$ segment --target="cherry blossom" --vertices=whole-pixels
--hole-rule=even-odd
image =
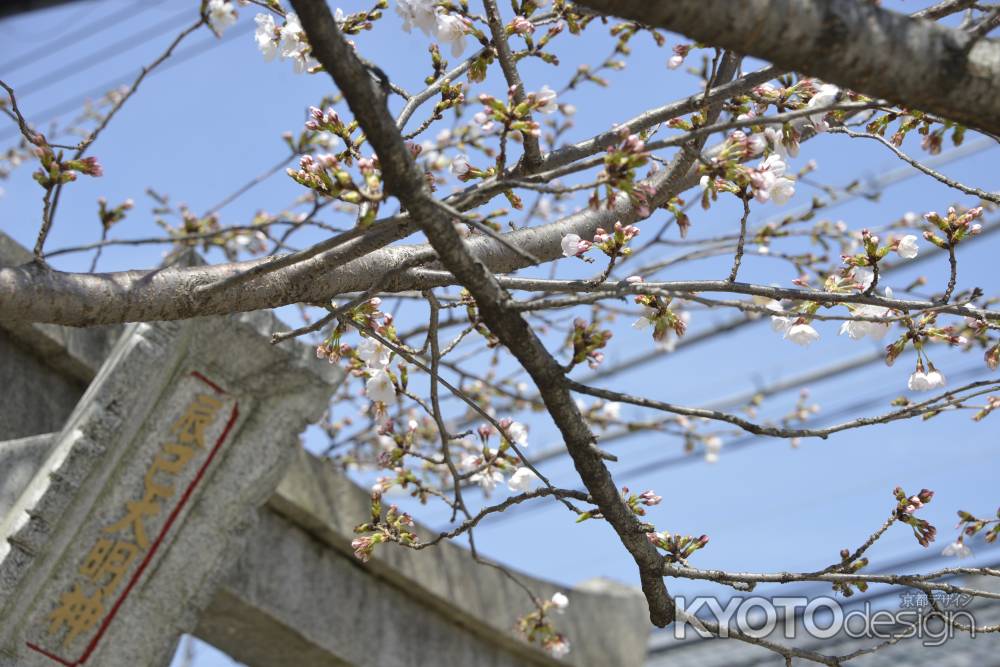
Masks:
[[[786,169],[786,165],[779,154],[772,154],[758,165],[758,167],[750,172],[750,181],[756,200],[762,203],[772,201],[780,206],[788,202],[794,193],[794,181],[784,176]]]
[[[469,478],[471,482],[479,484],[485,496],[489,496],[496,487],[504,482],[504,477],[501,471],[491,467],[475,473]]]
[[[763,134],[769,145],[772,150],[783,159],[790,157],[797,157],[799,150],[799,146],[798,141],[794,139],[786,140],[781,130],[771,127],[764,128]]]
[[[434,36],[437,30],[437,19],[435,9],[435,0],[397,0],[396,12],[403,20],[403,29],[409,33],[415,25],[418,28],[428,36]]]
[[[379,342],[371,338],[364,338],[357,348],[357,354],[366,364],[369,368],[376,369],[384,369],[388,366],[390,358],[390,351],[383,345]]]
[[[840,93],[840,89],[836,86],[832,84],[823,84],[806,105],[808,109],[827,107],[835,103]],[[823,114],[817,114],[809,116],[809,121],[817,132],[824,132],[829,128],[824,120],[825,111]]]
[[[655,506],[660,504],[663,500],[662,496],[657,495],[653,490],[648,490],[638,495],[638,498],[640,503],[647,506]]]
[[[875,340],[881,340],[890,329],[890,323],[850,320],[843,323],[840,328],[839,335],[847,334],[852,340],[859,340],[868,336]],[[853,316],[862,317],[885,318],[891,310],[883,307],[868,305],[862,305],[852,311]],[[892,289],[887,287],[885,291],[886,298],[892,298]]]
[[[919,249],[917,242],[917,237],[914,235],[906,235],[899,240],[896,249],[897,254],[904,259],[913,259],[918,255]]]
[[[687,45],[677,45],[673,47],[674,54],[668,61],[667,65],[669,69],[676,69],[682,65],[691,47]]]
[[[944,386],[946,382],[944,375],[932,367],[930,368],[929,372],[924,373],[922,364],[918,364],[917,370],[909,377],[908,384],[908,388],[912,391],[929,391]]]
[[[785,332],[784,337],[797,344],[804,347],[809,345],[820,338],[819,333],[810,325],[806,323],[798,323],[790,326]]]
[[[947,556],[953,556],[957,558],[964,558],[972,555],[972,550],[960,539],[947,545],[942,551],[942,555]]]
[[[528,443],[528,436],[527,427],[523,424],[519,422],[513,421],[505,423],[506,420],[501,422],[501,425],[505,427],[507,435],[513,443],[520,447],[525,447]]]
[[[753,133],[746,138],[747,146],[753,156],[758,156],[764,153],[768,145],[767,139],[763,134],[757,133]]]
[[[710,436],[704,440],[705,454],[705,461],[708,463],[716,463],[719,458],[719,453],[721,450],[724,442],[717,436]]]
[[[589,250],[592,244],[588,241],[582,240],[580,236],[573,233],[563,235],[561,242],[562,254],[567,257],[580,256],[588,250]]]
[[[881,340],[889,329],[889,325],[874,322],[850,320],[843,323],[840,328],[839,335],[847,334],[852,340],[860,340],[867,336],[875,340]],[[888,311],[888,309],[872,306],[862,306],[855,310],[853,315],[857,316],[872,317],[883,317]]]
[[[785,347],[803,367],[760,390],[751,400],[699,410],[634,397],[602,385],[650,356],[637,349],[618,355],[606,343],[622,328],[644,329],[658,350],[672,351],[687,329],[692,306],[709,319],[690,343],[734,331],[737,325],[766,318],[780,336],[805,348],[821,338],[817,321],[838,319],[839,334],[860,342],[899,333],[882,353],[889,365],[912,351],[909,392],[931,392],[946,383],[929,359],[937,343],[983,355],[988,368],[1000,366],[995,304],[957,264],[956,246],[984,228],[975,221],[995,198],[969,184],[945,215],[850,210],[851,225],[823,215],[842,195],[809,175],[817,164],[805,154],[801,170],[790,162],[814,132],[830,132],[820,144],[863,133],[899,150],[923,134],[928,150],[962,142],[965,125],[883,100],[859,81],[837,78],[859,94],[792,72],[747,73],[712,43],[676,44],[667,66],[680,69],[695,47],[699,66],[690,68],[707,92],[680,101],[683,113],[645,112],[618,116],[610,134],[569,104],[584,86],[612,84],[606,72],[624,66],[636,34],[665,45],[664,26],[614,22],[615,56],[594,67],[572,62],[558,88],[522,85],[537,74],[537,61],[560,67],[553,41],[606,23],[590,2],[531,0],[478,8],[465,1],[395,0],[399,26],[430,46],[419,77],[377,62],[312,57],[324,41],[380,61],[378,45],[394,37],[364,34],[385,27],[385,0],[333,12],[344,36],[287,11],[288,3],[237,0],[268,9],[255,17],[255,44],[266,61],[291,60],[296,72],[328,70],[333,82],[363,81],[374,85],[344,86],[336,98],[319,91],[300,131],[280,135],[298,165],[286,173],[305,189],[287,204],[269,202],[248,220],[231,213],[198,215],[163,201],[170,242],[223,253],[232,265],[246,254],[261,255],[305,225],[345,236],[309,249],[286,245],[298,267],[267,264],[269,275],[227,295],[172,305],[172,292],[157,290],[139,312],[107,294],[113,319],[150,316],[186,317],[231,300],[230,310],[297,303],[307,324],[274,337],[315,337],[317,357],[341,364],[350,379],[321,423],[337,466],[370,482],[371,512],[351,545],[365,561],[381,543],[421,548],[408,517],[382,499],[397,493],[409,504],[445,502],[453,525],[434,536],[434,543],[472,532],[480,518],[524,501],[579,504],[576,518],[605,520],[636,556],[643,577],[690,575],[686,559],[708,541],[617,516],[622,503],[630,516],[674,520],[674,513],[651,510],[665,500],[653,490],[635,493],[615,482],[592,443],[644,431],[668,436],[713,465],[743,431],[787,438],[793,445],[857,426],[974,410],[977,422],[1000,408],[997,386],[972,383],[927,400],[873,400],[858,420],[812,425],[818,407],[802,391],[790,411],[773,394],[853,369],[851,361],[813,370],[803,352]],[[2,170],[35,153],[40,158],[43,223],[48,224],[62,183],[103,171],[94,158],[63,158],[44,137],[21,123],[22,146],[0,157]],[[555,426],[569,454],[592,461],[562,488],[550,487],[527,461],[528,427],[513,418],[531,420],[536,447]],[[562,658],[571,647],[555,625],[570,600],[552,591],[521,601],[528,611],[517,626],[525,639]],[[875,283],[897,279],[893,259],[918,257],[922,237],[940,250],[926,276],[898,276],[910,296],[903,302],[868,294]],[[513,276],[525,263],[512,258],[525,234],[545,245],[540,261],[570,257],[601,264],[587,277],[573,261]],[[935,528],[912,514],[930,499],[930,490],[909,497],[899,489],[888,524],[907,523],[926,547]],[[769,202],[784,206],[805,186],[818,189],[811,208],[762,221],[747,208]],[[219,34],[236,22],[236,0],[202,0],[202,26]],[[964,541],[995,522],[959,512],[968,525],[942,553],[959,558],[971,554]],[[681,264],[729,254],[734,265],[727,284]],[[868,563],[860,552],[844,551],[834,574],[856,573]],[[880,195],[892,180],[878,177],[870,187],[841,189],[853,198]],[[863,112],[827,113],[841,98],[873,102]],[[734,343],[752,363],[769,349],[752,340]],[[103,246],[116,211],[98,200]],[[163,283],[178,290],[204,276],[183,271]],[[458,220],[457,210],[503,234],[501,238]],[[793,270],[791,285],[763,271],[772,265]],[[69,321],[100,322],[106,315],[97,306]],[[35,318],[31,299],[14,298],[14,309]],[[643,225],[655,226],[650,244],[632,242]],[[119,105],[130,97],[127,86],[99,103]],[[634,550],[636,524],[653,547]],[[664,601],[650,596],[650,610],[663,617]],[[650,218],[659,208],[669,213],[665,227]],[[605,362],[600,374],[570,374]],[[341,308],[330,298],[361,294]],[[833,589],[849,594],[852,584],[841,578]],[[431,215],[431,197],[445,204]],[[867,574],[849,580],[861,590]],[[379,68],[394,71],[391,86]],[[695,173],[703,190],[691,193]]]
[[[611,420],[619,420],[621,415],[621,410],[622,404],[618,402],[610,401],[605,403],[604,403],[601,409],[601,415],[605,418]]]
[[[396,399],[395,387],[389,374],[385,369],[374,369],[366,383],[365,392],[366,396],[372,401],[388,404],[394,403]]]
[[[558,108],[556,101],[557,93],[547,85],[543,85],[540,91],[532,94],[535,100],[537,110],[546,114],[555,112]]]
[[[525,35],[533,33],[535,29],[534,24],[528,19],[523,16],[517,15],[512,21],[510,25],[511,30],[516,34]]]
[[[270,61],[278,54],[284,59],[292,59],[295,73],[302,73],[320,65],[310,54],[311,50],[300,22],[296,14],[290,12],[286,15],[284,25],[279,28],[270,14],[259,14],[255,17],[256,29],[254,39],[265,60]]]
[[[560,634],[545,644],[545,649],[554,657],[558,659],[566,656],[570,651],[570,645],[568,640]]]
[[[305,39],[305,32],[296,14],[290,11],[285,18],[285,24],[281,30],[280,51],[282,58],[293,58],[298,57],[307,46]]]
[[[231,3],[227,0],[209,0],[207,8],[208,19],[212,27],[220,34],[237,21],[237,15],[235,10]]]
[[[653,325],[655,321],[655,317],[657,313],[656,309],[649,307],[643,307],[643,315],[633,322],[632,327],[638,330],[641,330]]]
[[[527,467],[520,467],[514,473],[508,481],[507,485],[510,490],[516,492],[526,492],[531,490],[538,483],[539,479],[536,473]]]
[[[853,271],[853,279],[860,287],[861,291],[867,290],[871,285],[874,280],[874,274],[873,270],[867,267],[855,267]]]
[[[442,10],[438,12],[436,19],[436,34],[438,40],[445,44],[450,44],[451,48],[451,55],[456,58],[461,56],[466,47],[467,24],[463,18],[456,15],[445,12]]]
[[[792,325],[796,319],[795,317],[784,315],[785,311],[779,302],[775,300],[771,300],[764,306],[769,310],[778,314],[771,316],[771,322],[772,330],[778,333],[784,334]]]
[[[469,173],[471,169],[467,155],[461,154],[453,158],[450,168],[451,172],[455,175],[460,177]]]

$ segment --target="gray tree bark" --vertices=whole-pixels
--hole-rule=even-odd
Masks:
[[[705,44],[730,49],[767,60],[780,67],[802,73],[913,109],[929,112],[993,134],[1000,134],[1000,43],[918,18],[913,18],[856,0],[577,0],[577,4],[593,10],[677,32]]]

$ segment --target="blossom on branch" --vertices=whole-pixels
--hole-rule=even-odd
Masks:
[[[563,256],[570,257],[580,257],[592,247],[592,242],[583,240],[578,234],[570,233],[562,237],[561,246]]]
[[[231,2],[227,0],[209,0],[206,10],[211,27],[220,35],[229,27],[237,22],[237,14]]]
[[[526,492],[531,490],[536,486],[539,481],[537,474],[527,467],[521,467],[516,470],[507,483],[509,490],[517,492]]]

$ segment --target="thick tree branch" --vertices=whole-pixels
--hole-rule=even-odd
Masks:
[[[770,61],[776,65],[913,108],[930,112],[994,134],[1000,132],[1000,42],[978,38],[960,30],[944,27],[927,20],[911,18],[859,0],[672,0],[668,2],[650,2],[646,0],[578,0],[578,4],[605,14],[610,14],[681,33],[704,44],[731,49]]]
[[[592,445],[595,439],[584,422],[567,387],[560,365],[550,355],[519,313],[507,310],[505,304],[509,297],[484,264],[470,253],[448,216],[433,202],[422,174],[415,163],[386,107],[385,100],[353,50],[341,36],[329,8],[323,0],[293,0],[292,4],[301,19],[316,58],[333,77],[378,156],[387,190],[399,199],[426,234],[442,262],[473,295],[485,322],[525,368],[538,386],[549,413],[562,433],[577,470],[602,513],[638,564],[643,589],[649,602],[651,622],[661,627],[673,621],[674,608],[659,570],[662,558],[646,538],[642,525],[623,501],[609,472]]]

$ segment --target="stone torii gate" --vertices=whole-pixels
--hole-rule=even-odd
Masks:
[[[445,667],[538,665],[639,666],[644,660],[648,624],[644,600],[638,590],[598,579],[568,592],[571,604],[558,623],[574,650],[559,662],[513,633],[514,621],[527,610],[523,592],[497,570],[476,564],[467,551],[448,542],[420,552],[386,548],[364,565],[351,555],[352,526],[368,514],[368,493],[300,445],[298,433],[320,417],[343,372],[317,359],[307,347],[294,341],[271,345],[270,334],[285,327],[265,312],[178,322],[84,329],[4,322],[0,313],[0,616],[0,667],[162,667],[169,663],[182,633],[192,633],[251,667],[403,666],[432,665]],[[0,233],[0,266],[28,261],[30,254]],[[547,596],[558,590],[553,584],[521,575],[537,593]]]

